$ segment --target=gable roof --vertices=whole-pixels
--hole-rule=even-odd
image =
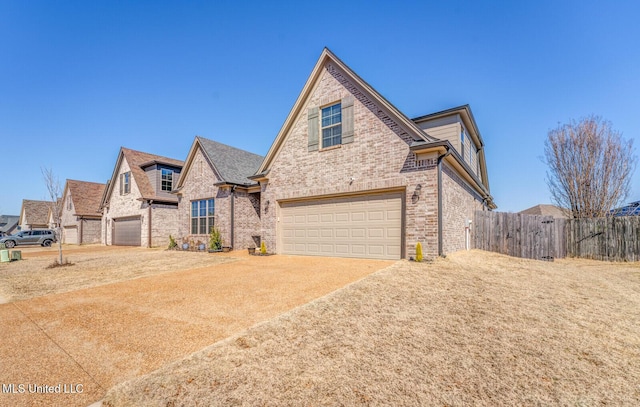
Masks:
[[[519,212],[517,213],[528,215],[534,215],[551,216],[555,218],[568,218],[567,214],[563,210],[563,209],[557,206],[548,204],[539,204]]]
[[[19,220],[19,224],[23,224],[23,217],[25,214],[29,225],[47,225],[48,223],[49,211],[52,205],[52,203],[48,201],[44,201],[32,200],[23,199],[22,207]]]
[[[436,139],[428,135],[423,131],[411,120],[401,112],[354,72],[327,48],[325,47],[320,56],[313,70],[285,121],[268,152],[262,164],[256,173],[258,175],[266,173],[284,142],[285,138],[313,90],[317,81],[323,73],[323,67],[330,62],[362,93],[371,100],[412,137],[416,141],[421,141],[425,142],[436,141]]]
[[[7,215],[0,215],[0,233],[6,233],[16,227],[20,218],[19,216]]]
[[[118,171],[125,158],[130,168],[131,174],[136,183],[141,195],[141,199],[146,200],[156,200],[164,202],[177,202],[177,197],[170,197],[158,196],[144,169],[149,166],[155,164],[165,165],[181,169],[185,165],[183,161],[161,156],[151,154],[121,147],[118,156],[111,179],[106,186],[104,195],[101,201],[101,207],[105,206],[115,187],[118,183],[117,181]]]
[[[63,197],[66,197],[68,192],[72,198],[74,209],[74,215],[79,216],[101,216],[100,211],[100,206],[105,187],[105,184],[73,180],[67,180]]]
[[[490,195],[490,189],[484,149],[484,143],[476,123],[472,112],[470,106],[468,104],[460,106],[429,114],[412,119],[415,123],[426,122],[454,115],[459,115],[463,122],[475,144],[478,146],[478,158],[480,163],[481,183],[484,187],[486,193]],[[423,146],[428,146],[429,142],[425,143],[420,141],[413,143],[412,147]]]
[[[178,188],[182,187],[187,173],[191,166],[197,150],[201,148],[208,162],[220,180],[225,183],[247,186],[256,184],[256,182],[249,179],[248,177],[254,175],[265,157],[244,150],[211,140],[200,136],[196,136],[185,163],[184,168],[177,185]]]

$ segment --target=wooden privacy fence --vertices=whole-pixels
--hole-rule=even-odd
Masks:
[[[474,248],[496,252],[517,257],[545,260],[551,260],[555,258],[574,257],[613,261],[640,261],[640,216],[585,219],[555,219],[550,216],[528,215],[496,212],[476,211],[474,222]]]
[[[565,239],[566,250],[568,256],[611,261],[640,261],[640,216],[627,216],[625,217],[616,217],[585,219],[575,219],[567,220]]]
[[[521,214],[484,211],[476,211],[474,222],[474,247],[480,249],[518,257],[543,260],[565,257],[564,232],[564,219],[555,219],[550,216],[526,215]]]

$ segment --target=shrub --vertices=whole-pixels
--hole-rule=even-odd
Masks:
[[[178,245],[175,239],[170,235],[169,238],[170,242],[168,248],[169,249],[171,250],[176,248]]]
[[[263,240],[261,243],[260,249],[260,253],[263,254],[263,255],[267,253],[266,243]]]
[[[210,236],[209,245],[209,249],[214,250],[221,250],[222,248],[222,241],[221,234],[218,228],[214,227],[212,227],[210,231],[209,238]]]
[[[420,242],[419,241],[416,245],[416,260],[417,262],[421,262],[423,259],[422,247]]]

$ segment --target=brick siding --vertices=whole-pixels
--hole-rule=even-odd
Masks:
[[[334,66],[327,64],[307,102],[296,118],[276,158],[271,165],[267,183],[262,185],[261,205],[262,209],[262,237],[266,241],[269,251],[277,252],[278,201],[291,198],[366,191],[380,189],[402,189],[405,194],[405,228],[404,241],[406,256],[414,256],[416,242],[421,241],[426,257],[435,257],[437,253],[437,174],[434,160],[424,160],[418,163],[415,154],[408,148],[413,139],[378,106],[361,92]],[[350,93],[354,95],[354,142],[323,151],[308,152],[307,128],[308,124],[307,109],[338,101]],[[420,193],[415,193],[417,184],[421,185]]]

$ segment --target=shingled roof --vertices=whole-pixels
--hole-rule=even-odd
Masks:
[[[555,218],[569,218],[561,208],[553,205],[547,204],[540,204],[519,212],[521,214],[530,215],[534,215],[551,216]]]
[[[47,201],[30,200],[24,199],[22,205],[22,209],[20,215],[19,223],[22,224],[23,222],[23,217],[26,213],[26,218],[29,225],[48,225],[49,211],[51,206],[51,202]]]
[[[101,216],[100,209],[101,200],[105,189],[105,184],[73,180],[67,180],[66,188],[68,189],[73,201],[76,216]]]
[[[122,147],[121,150],[122,154],[127,161],[130,167],[132,175],[139,189],[143,199],[156,199],[164,201],[168,201],[166,197],[158,197],[144,169],[145,168],[155,163],[159,164],[163,164],[179,168],[183,167],[184,163],[183,161],[151,154],[129,149]],[[175,200],[177,203],[177,196]]]
[[[265,157],[198,136],[196,138],[203,150],[223,181],[228,183],[242,185],[251,185],[256,183],[247,177],[254,175]]]

